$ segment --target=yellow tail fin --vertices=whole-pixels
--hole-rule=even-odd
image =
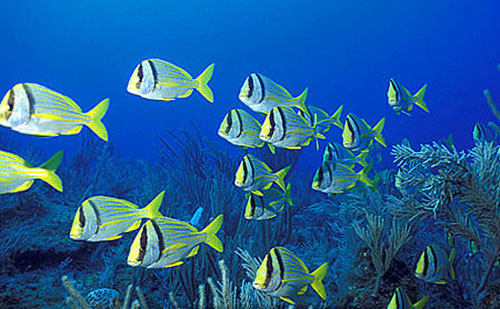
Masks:
[[[385,140],[381,134],[385,124],[385,118],[383,118],[373,127],[373,131],[375,132],[375,140],[385,147],[387,147],[386,144]]]
[[[343,130],[344,128],[343,124],[340,120],[341,114],[343,109],[343,105],[341,105],[337,110],[330,118],[333,122],[333,124]]]
[[[310,112],[305,103],[308,93],[308,88],[305,88],[303,92],[297,97],[294,99],[298,100],[297,105],[297,107],[303,111],[303,112],[308,114],[311,116]]]
[[[323,300],[326,300],[326,292],[323,284],[322,281],[326,275],[328,268],[328,263],[324,263],[317,269],[310,274],[314,276],[314,279],[312,283],[311,282],[311,286],[318,294]]]
[[[162,204],[165,192],[166,191],[162,191],[146,206],[143,208],[146,212],[147,213],[146,217],[150,219],[152,219],[156,217],[163,217],[159,210]]]
[[[212,90],[207,85],[211,78],[213,73],[214,68],[214,64],[213,63],[207,67],[196,79],[199,83],[197,89],[200,93],[206,99],[211,103],[214,101],[213,94]]]
[[[426,91],[427,84],[426,84],[414,95],[415,99],[415,104],[423,109],[424,111],[429,112],[428,108],[426,104],[423,99]]]
[[[201,233],[207,233],[208,235],[207,240],[206,238],[205,243],[213,248],[217,251],[219,252],[223,252],[223,246],[219,238],[215,235],[220,229],[222,225],[223,219],[223,215],[220,215],[214,219],[206,228],[201,231]]]
[[[285,185],[284,178],[288,172],[290,168],[290,166],[288,166],[275,173],[276,177],[277,177],[275,180],[276,184],[284,191],[286,190]]]
[[[96,135],[105,141],[108,141],[108,134],[106,129],[104,125],[101,120],[106,113],[109,106],[109,98],[102,101],[86,114],[92,118],[87,125]]]
[[[44,181],[58,191],[62,192],[63,188],[62,186],[62,182],[58,175],[55,174],[55,172],[59,166],[61,162],[63,154],[63,151],[59,151],[54,155],[51,158],[38,168],[44,171],[38,175],[40,179]]]

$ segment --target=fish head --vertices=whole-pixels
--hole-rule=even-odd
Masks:
[[[258,269],[253,283],[253,287],[257,290],[264,291],[269,285],[272,275],[272,259],[270,253],[268,253],[265,257]]]
[[[134,239],[130,248],[127,260],[128,265],[133,267],[138,266],[147,267],[159,260],[163,243],[159,229],[155,224],[153,220],[148,220],[141,228]]]
[[[155,80],[154,75],[153,68],[149,60],[144,60],[136,67],[131,76],[126,90],[130,93],[141,96],[146,96],[152,93],[155,87]]]
[[[331,182],[332,181],[331,172],[329,165],[325,162],[319,167],[314,176],[311,188],[317,191],[323,191],[327,189]]]
[[[0,104],[0,124],[10,127],[16,127],[25,124],[29,119],[31,115],[31,109],[32,111],[29,95],[24,86],[24,84],[18,84],[8,91],[2,100]]]
[[[251,184],[253,177],[253,172],[251,160],[249,155],[246,155],[241,162],[235,176],[235,185],[238,187],[247,187]]]
[[[268,114],[262,126],[261,131],[259,135],[259,138],[264,141],[272,144],[283,139],[285,134],[285,129],[284,124],[285,122],[283,109],[279,107],[274,107]]]
[[[360,134],[359,125],[356,120],[356,118],[352,114],[348,114],[344,125],[344,129],[342,135],[343,142],[343,146],[348,149],[352,149],[357,147],[360,143]]]
[[[416,269],[415,271],[415,275],[417,278],[424,279],[427,273],[428,265],[428,252],[427,254],[428,248],[426,248],[422,253],[417,263]]]
[[[258,196],[254,194],[250,193],[245,211],[245,218],[248,219],[254,219],[258,218],[263,215],[263,208],[260,202],[262,202],[261,197]]]
[[[239,134],[241,131],[241,124],[239,115],[237,110],[231,110],[225,117],[219,128],[218,135],[225,139],[232,138],[237,138]]]
[[[87,200],[77,209],[70,232],[70,238],[76,240],[88,240],[98,233],[98,217],[95,209],[89,202],[89,200]]]
[[[240,90],[239,97],[240,101],[249,106],[259,104],[263,99],[263,85],[262,78],[256,73],[251,73],[245,80]]]
[[[394,107],[398,106],[401,101],[401,91],[399,85],[395,79],[391,78],[388,89],[387,93],[388,101],[389,105],[394,108]]]

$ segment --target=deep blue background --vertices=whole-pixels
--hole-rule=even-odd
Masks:
[[[175,129],[193,120],[209,138],[218,139],[216,132],[225,112],[234,107],[244,108],[237,96],[245,76],[254,71],[262,73],[281,83],[293,94],[298,95],[306,86],[310,87],[308,102],[333,112],[341,102],[346,112],[354,112],[373,125],[383,116],[387,119],[384,135],[390,146],[407,136],[413,144],[426,143],[445,137],[452,133],[459,148],[472,146],[471,132],[475,122],[494,120],[482,96],[482,90],[489,87],[500,104],[500,74],[496,67],[500,60],[500,1],[440,1],[430,0],[408,1],[363,1],[359,0],[297,1],[139,1],[108,1],[2,1],[0,5],[0,92],[4,93],[17,82],[37,82],[70,96],[86,111],[106,97],[111,97],[111,106],[104,120],[111,140],[122,155],[155,160],[158,146],[156,135],[167,129]],[[126,93],[127,81],[134,67],[142,60],[149,57],[159,57],[179,65],[196,77],[211,61],[216,63],[214,76],[210,83],[215,95],[215,104],[210,104],[197,93],[186,99],[169,102],[148,101]],[[428,82],[426,101],[432,113],[428,114],[416,107],[411,117],[395,115],[386,102],[387,83],[394,76],[413,93]],[[32,143],[50,153],[62,147],[67,150],[79,146],[80,135],[47,139],[8,133],[14,138]],[[305,151],[315,164],[301,163],[303,170],[311,170],[322,156],[310,147]],[[333,128],[329,136],[340,140],[341,131]]]

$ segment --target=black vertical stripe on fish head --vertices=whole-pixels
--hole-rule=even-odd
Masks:
[[[263,287],[266,288],[268,287],[272,277],[273,272],[273,268],[271,252],[269,252],[266,257],[267,257],[266,264],[266,278],[264,282]]]
[[[438,268],[437,262],[438,264],[437,257],[437,256],[433,246],[429,246],[429,248],[430,248],[433,260],[433,264],[434,268],[433,273],[434,271],[433,275],[435,274]]]
[[[276,123],[274,117],[274,109],[272,109],[268,115],[270,123],[270,129],[267,137],[270,139],[272,138],[276,127]]]
[[[247,174],[248,180],[249,181],[248,185],[251,185],[253,183],[254,177],[254,173],[255,171],[254,166],[252,160],[248,157],[246,157],[249,165],[247,170]]]
[[[324,178],[323,173],[324,172],[323,169],[323,164],[319,167],[318,176],[318,187],[321,188],[323,183]]]
[[[153,84],[153,88],[151,92],[155,89],[158,82],[158,75],[155,65],[154,67],[154,62],[150,60],[148,60],[148,62],[150,66],[152,73],[154,82]]]
[[[261,211],[260,210],[260,215],[263,215],[264,213],[265,204],[264,203],[264,197],[262,196],[258,196],[258,197],[260,200],[260,207],[261,205],[260,209]]]
[[[156,221],[152,220],[151,221],[155,232],[157,236],[158,241],[158,245],[160,254],[159,254],[157,259],[156,262],[161,258],[161,254],[164,250],[165,248],[163,235]]]
[[[347,118],[347,124],[350,131],[353,137],[352,140],[352,142],[354,145],[359,138],[360,136],[360,134],[359,128],[354,118],[350,115],[348,115]]]
[[[247,181],[248,176],[248,170],[247,161],[249,161],[248,157],[246,155],[243,160],[243,185],[245,185]]]
[[[25,92],[28,99],[29,107],[29,115],[32,116],[30,115],[34,114],[34,109],[35,101],[32,93],[30,88],[25,84],[22,84],[24,92]]]
[[[144,77],[143,68],[143,64],[141,63],[138,68],[138,72],[137,75],[138,73],[139,83],[141,83],[143,81]]]
[[[254,194],[251,194],[250,199],[250,217],[254,218],[256,206],[255,201]]]
[[[280,275],[280,286],[283,281],[285,273],[285,269],[283,261],[280,253],[278,249],[276,249],[274,250],[279,267]]]
[[[262,103],[265,97],[265,86],[262,77],[261,78],[260,74],[256,73],[255,76],[257,76],[258,81],[260,85],[261,91],[261,97],[258,101],[258,103]]]
[[[101,222],[100,215],[98,211],[98,209],[94,202],[92,200],[88,200],[88,202],[92,209],[96,218],[98,228],[98,230],[100,225],[101,227]],[[96,232],[97,234],[97,231]]]
[[[423,261],[424,263],[422,272],[422,276],[424,279],[427,275],[428,269],[428,263],[429,260],[428,251],[427,247],[424,251],[424,257]]]
[[[142,263],[142,262],[144,259],[146,252],[148,240],[147,231],[147,225],[144,225],[140,236],[140,240],[139,244],[140,246],[139,251],[139,255],[137,258],[137,262]]]
[[[12,112],[15,104],[15,94],[13,89],[9,90],[8,98],[7,105],[8,103],[8,107],[9,117]]]
[[[231,113],[230,111],[226,117],[227,125],[224,131],[224,132],[227,136],[231,130],[233,123],[232,114],[232,110]]]
[[[239,126],[238,125],[239,132],[238,132],[236,137],[239,138],[243,132],[243,124],[241,116],[238,110],[235,110],[236,115],[238,120]]]
[[[287,129],[287,125],[284,113],[282,109],[283,108],[277,107],[279,117],[280,117],[282,127],[283,131],[281,136],[279,138],[280,141],[284,139],[286,136]]]
[[[86,220],[84,212],[84,208],[80,206],[78,210],[79,212],[79,217],[78,222],[81,229],[82,227],[82,230],[85,226]]]
[[[247,79],[248,79],[248,84],[249,90],[248,88],[247,98],[251,98],[254,90],[254,83],[252,75],[253,74],[249,75]]]

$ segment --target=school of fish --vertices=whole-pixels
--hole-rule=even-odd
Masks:
[[[322,109],[305,103],[309,91],[307,87],[296,98],[285,87],[260,73],[252,73],[244,80],[238,98],[250,111],[237,108],[228,111],[219,127],[218,135],[233,145],[245,148],[260,148],[267,146],[273,155],[277,148],[299,150],[313,142],[319,151],[320,143],[333,126],[341,130],[342,143],[329,142],[323,151],[322,162],[314,174],[311,185],[312,189],[328,194],[338,194],[364,186],[377,190],[378,176],[371,180],[368,175],[373,165],[369,153],[374,141],[386,147],[382,133],[385,123],[384,117],[373,127],[357,115],[350,113],[341,121],[343,104],[330,114]],[[127,262],[131,267],[166,268],[181,265],[185,259],[195,257],[203,243],[219,252],[223,252],[223,245],[217,234],[223,225],[223,216],[219,215],[200,231],[190,223],[163,216],[160,211],[165,191],[158,194],[149,204],[141,208],[133,203],[116,197],[102,196],[90,196],[78,206],[68,235],[73,240],[93,242],[110,241],[121,238],[125,233],[137,231],[129,251]],[[35,83],[19,83],[7,91],[0,104],[0,125],[23,134],[44,137],[78,134],[85,125],[104,141],[108,141],[108,133],[102,121],[109,107],[109,99],[105,99],[85,114],[77,103],[67,96],[49,88]],[[328,262],[311,272],[302,260],[284,246],[272,247],[265,256],[255,275],[253,288],[269,296],[276,297],[294,305],[298,296],[304,294],[309,286],[324,300],[328,297],[322,282],[328,271]],[[293,206],[290,183],[286,184],[290,165],[275,171],[255,155],[246,154],[235,173],[234,185],[246,192],[247,200],[244,217],[249,220],[268,220],[280,215],[286,208]],[[195,89],[210,103],[214,102],[213,92],[208,85],[214,70],[214,63],[210,65],[195,79],[185,69],[166,61],[154,58],[144,60],[137,65],[129,79],[127,89],[129,93],[148,100],[171,101],[189,97]],[[59,191],[63,190],[62,181],[56,173],[64,152],[59,151],[45,163],[36,168],[17,155],[0,150],[0,194],[13,193],[28,190],[37,178]],[[450,254],[433,243],[425,249],[417,263],[415,273],[417,277],[429,283],[444,284],[455,277],[453,268],[454,248]],[[427,84],[414,95],[391,77],[387,93],[388,104],[396,113],[409,115],[415,105],[429,113],[424,97]],[[395,292],[387,308],[422,308],[428,300],[427,295],[413,305],[401,286]],[[490,131],[478,123],[473,131],[474,141],[492,139]],[[396,176],[396,187],[401,188],[401,181]]]

